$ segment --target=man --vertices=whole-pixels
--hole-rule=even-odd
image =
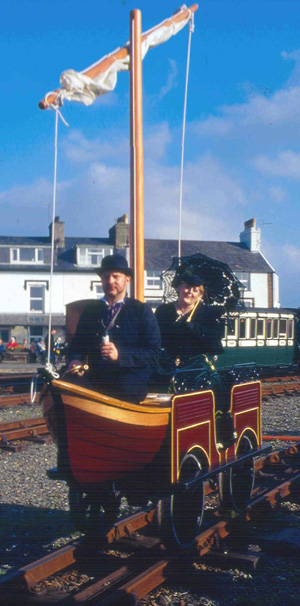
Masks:
[[[88,377],[92,387],[107,395],[128,401],[138,403],[144,399],[147,393],[152,368],[157,362],[160,352],[160,333],[157,321],[150,307],[135,299],[127,297],[127,288],[133,276],[133,272],[128,266],[126,259],[120,255],[116,254],[105,257],[97,273],[100,275],[105,296],[102,300],[88,303],[79,320],[76,332],[70,346],[70,361],[69,368],[82,364],[87,364],[89,368]]]

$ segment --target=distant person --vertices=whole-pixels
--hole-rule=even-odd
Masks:
[[[46,359],[46,348],[45,341],[41,338],[39,338],[37,344],[36,343],[36,348],[37,354],[39,358],[41,363],[44,364]]]
[[[22,344],[22,348],[25,350],[29,350],[28,351],[30,350],[28,340],[26,339],[24,339]]]
[[[3,358],[3,353],[4,355],[5,349],[6,349],[4,344],[3,343],[2,339],[0,337],[0,362],[2,362]]]
[[[10,342],[7,343],[6,348],[7,349],[14,349],[18,347],[18,345],[15,338],[13,337],[12,336]]]
[[[54,362],[55,360],[55,340],[56,330],[54,329],[51,330],[50,343],[50,362]],[[49,338],[48,332],[45,339],[46,353],[48,356]]]

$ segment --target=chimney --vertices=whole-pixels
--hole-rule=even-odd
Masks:
[[[65,222],[61,222],[59,216],[56,216],[54,222],[54,243],[56,248],[64,248],[65,246]],[[53,223],[51,223],[49,227],[49,235],[51,241],[52,239],[52,233]]]
[[[112,243],[115,249],[124,249],[129,247],[130,241],[130,225],[128,221],[128,214],[126,213],[118,218],[114,226],[109,229],[109,236]]]
[[[261,236],[261,230],[256,227],[256,220],[257,219],[253,218],[249,220],[244,222],[244,231],[240,233],[240,242],[245,244],[251,252],[260,252]]]

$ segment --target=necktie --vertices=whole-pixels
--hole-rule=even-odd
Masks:
[[[120,310],[124,303],[122,302],[118,303],[116,303],[112,305],[107,307],[107,311],[106,316],[104,319],[104,323],[106,327],[109,325],[119,310]]]

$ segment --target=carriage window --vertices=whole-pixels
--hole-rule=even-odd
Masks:
[[[276,339],[277,339],[279,334],[278,329],[278,319],[274,319],[273,322],[273,338]]]
[[[279,330],[280,336],[282,336],[286,337],[287,333],[287,320],[283,319],[280,319]]]
[[[242,318],[240,319],[239,328],[239,337],[240,339],[244,339],[246,336],[246,322],[244,318]]]
[[[227,337],[236,337],[237,333],[237,319],[235,318],[228,318],[227,329]]]
[[[294,335],[293,334],[293,322],[294,321],[290,320],[288,322],[288,338],[291,339],[292,339]]]
[[[272,336],[272,323],[271,319],[268,319],[267,322],[267,335],[266,333],[267,339],[270,339]]]
[[[256,338],[256,320],[255,318],[251,318],[250,321],[250,338],[252,339]]]
[[[264,336],[264,320],[262,319],[258,319],[257,322],[257,337],[259,337],[263,338]]]

